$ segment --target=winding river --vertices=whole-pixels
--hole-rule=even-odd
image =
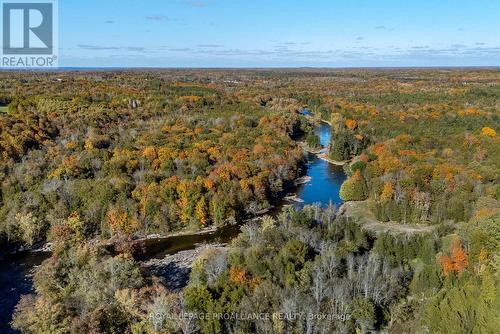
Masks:
[[[325,206],[330,203],[335,204],[338,208],[342,203],[339,194],[340,188],[346,177],[342,166],[334,165],[322,159],[318,158],[315,154],[307,153],[307,167],[306,174],[311,180],[297,187],[295,197],[297,201],[282,200],[272,212],[280,212],[282,207],[287,204],[296,206],[298,208],[310,204],[318,204]],[[146,251],[149,258],[162,258],[166,255],[174,254],[180,251],[193,249],[203,243],[209,244],[218,243],[226,243],[230,241],[238,235],[240,231],[240,226],[225,226],[211,233],[194,235],[184,235],[146,240]],[[331,135],[331,126],[325,123],[322,123],[315,128],[315,132],[320,138],[320,142],[323,147],[328,147]]]
[[[33,291],[31,275],[34,266],[38,265],[51,254],[47,253],[26,251],[6,256],[0,260],[0,333],[15,333],[9,325],[13,311],[21,296]],[[319,158],[315,154],[307,153],[307,167],[306,174],[311,180],[297,187],[296,192],[297,201],[282,200],[278,207],[278,211],[283,205],[290,204],[301,207],[307,204],[313,204],[317,203],[323,206],[327,206],[330,202],[338,206],[342,204],[339,194],[340,187],[346,178],[342,166],[337,166]],[[227,226],[209,233],[192,235],[182,235],[146,240],[146,253],[148,258],[162,258],[166,255],[174,254],[180,251],[193,249],[202,244],[227,243],[239,234],[240,226]],[[328,124],[322,123],[315,128],[315,132],[320,138],[320,143],[325,147],[329,145],[331,128]]]
[[[299,187],[297,194],[298,198],[304,201],[303,204],[311,204],[318,203],[322,205],[327,205],[331,202],[339,207],[342,203],[339,194],[340,188],[346,177],[342,166],[334,165],[324,160],[319,158],[315,154],[308,153],[308,167],[306,175],[312,177],[311,181]],[[331,136],[331,126],[325,123],[320,123],[322,124],[315,128],[315,133],[319,136],[321,145],[326,148],[329,144]]]

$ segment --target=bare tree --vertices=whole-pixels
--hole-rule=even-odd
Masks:
[[[218,250],[211,255],[208,259],[205,265],[205,272],[208,284],[212,284],[226,271],[228,266],[227,259],[227,255],[225,251]]]
[[[241,228],[242,234],[249,244],[253,244],[258,241],[260,234],[260,229],[257,223],[253,222],[250,223],[245,225]]]
[[[336,270],[339,266],[340,262],[336,255],[335,254],[335,248],[332,248],[324,253],[321,257],[321,264],[325,270],[329,278],[332,279],[336,276]]]
[[[318,307],[321,302],[322,302],[326,295],[326,291],[325,282],[326,278],[325,271],[321,264],[317,264],[314,269],[312,273],[312,279],[311,292],[315,300]]]
[[[347,271],[348,277],[349,279],[353,279],[354,275],[355,261],[354,255],[351,253],[349,253],[346,258],[347,266]]]
[[[330,224],[334,221],[336,212],[336,209],[335,204],[332,203],[332,201],[330,201],[327,207],[323,210],[322,219],[323,224]]]

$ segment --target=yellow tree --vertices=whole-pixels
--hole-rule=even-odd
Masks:
[[[187,224],[189,221],[190,217],[189,206],[188,189],[188,185],[187,181],[181,181],[177,187],[178,201],[177,199],[178,211],[178,215],[180,220],[183,224]]]
[[[113,234],[120,232],[122,232],[129,235],[135,233],[139,228],[139,223],[137,219],[129,216],[127,212],[123,210],[115,208],[109,208],[107,215],[107,222]]]
[[[156,159],[158,156],[156,149],[154,146],[149,146],[145,148],[142,153],[143,157],[147,159],[152,160]]]
[[[485,137],[488,137],[495,138],[496,136],[497,135],[495,130],[489,127],[483,127],[481,131],[481,135]]]
[[[364,183],[364,179],[360,171],[358,169],[352,177],[348,178],[342,185],[340,191],[340,196],[342,200],[347,201],[360,201],[366,199],[366,191]]]
[[[381,196],[381,200],[383,203],[387,203],[388,202],[392,199],[394,192],[393,186],[391,182],[386,182],[384,185],[383,190]]]
[[[196,216],[201,226],[206,226],[207,222],[206,202],[205,198],[203,195],[198,201],[196,205],[195,210]]]

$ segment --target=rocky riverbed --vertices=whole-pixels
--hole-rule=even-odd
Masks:
[[[149,270],[151,274],[159,278],[164,286],[171,291],[178,291],[184,288],[187,284],[193,263],[207,252],[214,250],[227,251],[228,247],[224,244],[206,244],[198,246],[194,249],[181,251],[175,254],[167,255],[161,259],[151,259],[142,263],[143,266]]]

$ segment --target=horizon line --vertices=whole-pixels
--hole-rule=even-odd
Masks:
[[[96,70],[100,71],[127,70],[359,70],[363,69],[368,70],[376,70],[421,69],[423,70],[428,69],[489,69],[500,69],[500,65],[432,65],[428,66],[337,66],[276,66],[264,66],[260,67],[242,66],[224,67],[226,66],[202,67],[178,66],[89,66],[62,66],[55,68],[0,68],[0,72],[26,72],[33,71],[42,72],[86,71]]]

